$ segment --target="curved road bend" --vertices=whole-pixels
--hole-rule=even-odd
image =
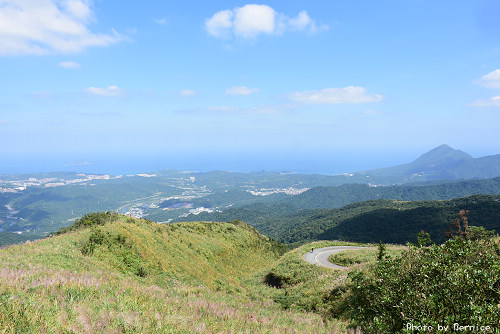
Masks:
[[[310,251],[304,254],[304,258],[307,262],[318,265],[331,268],[338,269],[344,269],[347,268],[333,263],[328,260],[329,256],[340,252],[345,250],[358,249],[365,249],[370,247],[345,246],[332,246],[328,247],[316,249],[312,252]]]

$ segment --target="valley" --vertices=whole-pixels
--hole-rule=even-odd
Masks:
[[[497,170],[494,163],[486,170],[472,167],[478,161],[461,151],[442,145],[426,153],[411,163],[384,169],[338,175],[326,175],[267,172],[241,173],[217,171],[204,173],[172,170],[118,176],[62,172],[55,173],[0,176],[2,191],[0,195],[0,246],[40,238],[70,224],[88,212],[117,212],[162,223],[205,220],[212,221],[227,221],[239,219],[251,224],[261,232],[281,241],[292,243],[317,240],[317,238],[355,238],[344,232],[326,232],[326,227],[318,228],[317,216],[335,215],[336,210],[353,203],[377,200],[360,205],[369,211],[356,209],[343,217],[374,212],[374,206],[380,209],[393,209],[394,205],[382,200],[411,201],[404,206],[414,208],[418,201],[448,200],[475,195],[500,195],[500,178],[486,178],[492,175],[487,170]],[[439,234],[445,223],[454,213],[451,207],[445,215],[434,213],[442,218],[439,226],[427,227],[425,222],[414,224],[405,238],[388,237],[387,242],[401,242],[412,241],[419,228],[429,229],[436,240],[443,240],[443,236]],[[462,172],[448,179],[434,179],[437,171],[449,170],[451,164],[459,166]],[[435,211],[441,204],[419,202],[422,206]],[[304,233],[304,221],[309,221],[315,232]],[[491,218],[482,217],[491,221],[484,226],[495,229],[500,229],[499,223],[492,223]],[[392,179],[390,184],[383,183],[388,171],[398,179]],[[339,224],[340,220],[335,218],[330,228]],[[395,218],[387,218],[386,227]],[[495,157],[489,157],[486,161],[494,161]],[[363,242],[363,235],[355,239]],[[347,206],[342,212],[350,211]]]

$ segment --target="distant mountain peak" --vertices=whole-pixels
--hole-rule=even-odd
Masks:
[[[414,163],[423,164],[437,164],[448,163],[462,160],[467,159],[472,159],[472,156],[467,153],[460,150],[454,149],[447,144],[443,144],[425,153],[415,160]]]

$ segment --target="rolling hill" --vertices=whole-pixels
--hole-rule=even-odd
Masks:
[[[255,229],[241,222],[223,223],[193,223],[161,225],[112,213],[88,214],[62,234],[0,250],[0,332],[10,333],[69,332],[87,333],[106,332],[214,333],[219,332],[298,332],[321,333],[342,332],[337,325],[327,322],[318,314],[283,309],[271,300],[275,289],[262,284],[263,278],[254,273],[261,271],[265,272],[284,251],[283,246],[257,233]]]
[[[238,219],[246,221],[262,233],[285,243],[300,243],[318,240],[341,240],[361,242],[377,242],[381,240],[387,243],[397,243],[416,242],[416,236],[422,230],[427,231],[435,242],[441,242],[445,240],[444,232],[460,210],[470,210],[470,221],[471,225],[483,226],[488,229],[500,230],[500,196],[484,195],[475,195],[466,197],[448,200],[434,201],[408,201],[380,199],[353,203],[340,208],[326,209],[306,209],[287,203],[270,204],[260,203],[238,208],[232,208],[220,213],[202,213],[196,217],[200,220],[223,220]]]

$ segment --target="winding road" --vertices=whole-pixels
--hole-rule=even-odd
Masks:
[[[327,247],[316,249],[312,252],[310,251],[304,254],[304,258],[307,262],[318,265],[335,269],[344,269],[347,268],[333,263],[328,260],[330,255],[338,253],[345,250],[358,249],[365,249],[368,247],[346,246],[330,246],[332,247]]]

